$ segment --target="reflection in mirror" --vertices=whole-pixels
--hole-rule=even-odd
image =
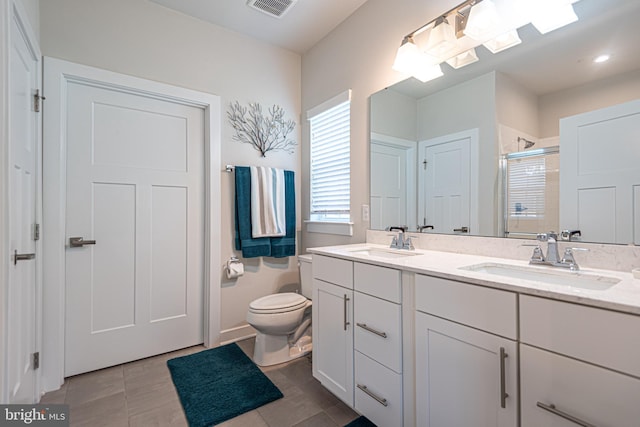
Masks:
[[[640,160],[638,137],[640,128],[640,106],[629,101],[640,99],[640,49],[636,48],[639,37],[640,3],[636,0],[581,0],[573,5],[580,21],[542,36],[530,24],[519,29],[522,44],[495,55],[481,48],[477,49],[480,61],[459,69],[446,68],[443,77],[426,83],[411,78],[372,95],[370,107],[371,117],[371,229],[383,229],[395,225],[405,225],[415,232],[419,226],[434,225],[421,232],[491,236],[527,237],[541,232],[583,228],[581,240],[612,243],[640,243]],[[506,154],[543,149],[560,146],[559,170],[557,155],[542,156],[546,168],[544,188],[539,182],[537,191],[544,191],[544,196],[535,203],[529,199],[519,200],[508,194],[500,159]],[[626,156],[624,173],[612,172],[617,156]],[[610,61],[596,64],[593,59],[604,52],[610,55]],[[614,175],[627,177],[626,182],[606,183]],[[553,194],[553,185],[558,185],[559,193]],[[541,197],[532,190],[530,198]],[[617,202],[624,192],[625,202]],[[599,124],[606,117],[607,126]]]

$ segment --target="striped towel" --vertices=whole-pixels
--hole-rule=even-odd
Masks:
[[[285,236],[286,232],[285,203],[285,191],[284,170],[275,168],[251,166],[250,170],[251,176],[251,229],[253,238],[268,237],[276,237]]]

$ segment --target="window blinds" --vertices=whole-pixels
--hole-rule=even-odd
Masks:
[[[310,145],[311,216],[315,219],[350,219],[350,101],[347,100],[309,117],[311,134]]]
[[[511,218],[543,218],[545,209],[546,169],[544,156],[510,160],[508,164],[507,189],[508,205],[508,213]]]

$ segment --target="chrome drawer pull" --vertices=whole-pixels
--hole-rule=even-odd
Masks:
[[[387,338],[387,334],[385,332],[381,332],[372,328],[367,326],[366,324],[360,323],[356,323],[357,326],[367,331],[375,334],[383,338]]]
[[[548,405],[538,401],[536,405],[538,407],[554,414],[560,417],[570,421],[580,426],[585,427],[596,427],[596,426],[587,422],[581,420],[575,417],[560,410],[559,411],[553,403]]]
[[[500,394],[501,408],[506,408],[506,400],[509,396],[506,391],[505,364],[505,360],[508,356],[503,347],[501,347],[500,350]]]
[[[348,321],[348,303],[349,299],[347,295],[345,293],[343,301],[344,305],[344,331],[347,331],[347,328],[350,323]]]
[[[378,396],[369,390],[366,386],[357,383],[357,387],[363,391],[366,394],[375,400],[382,405],[386,407],[388,406],[387,400]]]

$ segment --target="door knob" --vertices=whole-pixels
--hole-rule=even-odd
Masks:
[[[96,240],[86,240],[85,241],[83,237],[70,237],[69,239],[69,243],[70,247],[81,247],[85,245],[94,245],[96,244]]]
[[[34,259],[35,257],[35,253],[30,253],[18,254],[17,250],[15,250],[14,253],[14,265],[16,265],[18,261],[29,260]]]

